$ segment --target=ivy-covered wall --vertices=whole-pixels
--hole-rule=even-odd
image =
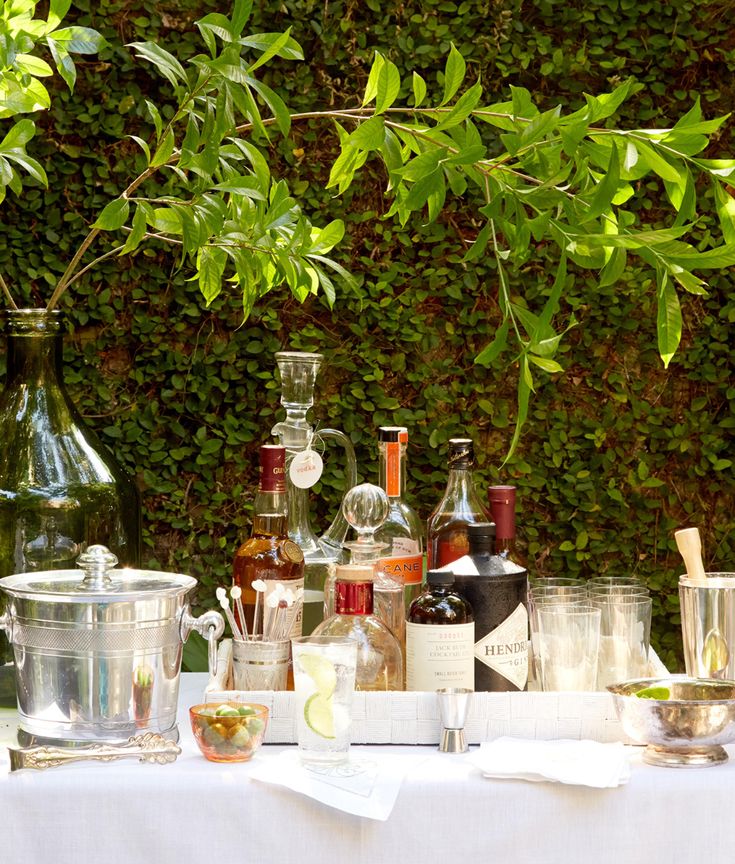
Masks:
[[[471,212],[451,205],[436,224],[411,223],[404,230],[385,218],[384,177],[376,166],[340,200],[325,192],[325,176],[337,148],[332,129],[313,122],[295,127],[290,141],[273,140],[271,154],[307,209],[348,221],[341,259],[361,279],[358,291],[340,293],[333,309],[317,297],[301,306],[285,292],[267,296],[243,325],[237,296],[219,297],[208,310],[168,249],[149,246],[130,259],[109,259],[74,285],[64,302],[74,330],[67,343],[67,382],[82,412],[137,479],[143,494],[147,566],[191,573],[202,581],[198,604],[214,605],[214,586],[227,582],[232,552],[249,527],[258,447],[280,415],[273,353],[284,348],[324,352],[315,420],[345,429],[356,446],[363,480],[377,481],[375,426],[400,423],[410,429],[409,498],[426,518],[445,482],[445,441],[470,434],[477,444],[479,486],[504,481],[518,486],[519,545],[533,575],[638,574],[655,596],[653,642],[671,668],[681,664],[677,580],[682,568],[672,535],[677,526],[698,525],[703,535],[707,569],[735,570],[735,524],[733,330],[735,303],[731,272],[713,273],[708,297],[682,296],[686,326],[680,351],[665,371],[656,350],[654,287],[635,269],[604,290],[578,270],[563,313],[577,319],[558,357],[566,372],[539,378],[526,429],[515,455],[503,465],[515,419],[515,369],[485,369],[472,363],[500,322],[494,266],[487,260],[464,266],[460,258],[477,231]],[[414,68],[433,82],[452,41],[472,69],[501,98],[512,84],[521,84],[553,104],[579,105],[583,92],[603,92],[631,74],[644,86],[618,123],[666,125],[687,111],[698,94],[709,117],[727,112],[734,101],[735,42],[728,17],[715,0],[562,0],[404,3],[261,0],[252,30],[292,29],[307,61],[280,63],[270,80],[294,111],[359,102],[374,49],[384,52],[405,72]],[[43,161],[51,181],[48,192],[29,184],[21,199],[8,199],[0,209],[0,271],[29,305],[41,305],[97,212],[132,176],[137,150],[124,134],[147,134],[142,101],[166,90],[153,72],[134,62],[124,43],[149,39],[188,56],[200,47],[192,21],[223,3],[80,0],[69,16],[104,33],[112,47],[82,64],[73,96],[60,87],[29,151]],[[339,458],[327,452],[325,475],[315,494],[315,519],[324,525],[344,486]],[[546,289],[546,249],[539,248],[522,277],[529,304]],[[727,123],[716,148],[733,153],[732,124]],[[703,215],[695,228],[704,241],[710,224]],[[640,206],[656,209],[655,191]]]

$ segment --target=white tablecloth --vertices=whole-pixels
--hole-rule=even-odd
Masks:
[[[207,762],[198,752],[184,711],[202,697],[204,675],[183,675],[180,696],[181,757],[171,766],[149,766],[129,760],[106,764],[72,765],[40,772],[7,773],[7,751],[0,754],[0,863],[11,864],[290,864],[410,864],[482,862],[542,864],[726,861],[735,856],[735,836],[731,817],[735,784],[735,749],[726,765],[703,769],[668,769],[645,766],[636,755],[629,784],[618,788],[602,790],[545,783],[485,779],[465,756],[440,755],[419,764],[406,778],[389,821],[377,822],[341,813],[283,788],[248,779],[254,762],[225,766]],[[271,759],[285,747],[271,744],[260,750],[255,760]],[[380,752],[416,752],[416,748],[389,745]]]

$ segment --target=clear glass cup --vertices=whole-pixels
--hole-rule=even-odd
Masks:
[[[603,690],[609,685],[645,677],[649,674],[648,665],[652,608],[652,598],[640,595],[594,595],[590,595],[590,605],[600,609],[601,614],[597,688]]]
[[[538,643],[542,690],[547,691],[593,691],[596,687],[600,631],[601,609],[589,605],[575,604],[543,604],[538,609]]]
[[[358,643],[353,638],[337,636],[306,636],[292,639],[292,646],[296,712],[297,742],[301,758],[303,762],[334,763],[347,761],[349,753],[352,694],[354,690]]]
[[[624,577],[594,577],[588,580],[586,584],[589,593],[613,593],[650,594],[649,590],[645,584],[635,577]]]
[[[290,641],[264,641],[260,635],[246,640],[233,639],[233,673],[235,689],[247,691],[276,690],[286,690],[288,673],[290,662]]]
[[[546,584],[540,585],[536,583],[529,589],[528,598],[529,627],[530,635],[529,683],[540,685],[541,677],[538,637],[538,608],[543,605],[559,605],[567,604],[578,605],[587,603],[587,588],[580,580],[575,580],[575,584],[564,584],[554,585]]]

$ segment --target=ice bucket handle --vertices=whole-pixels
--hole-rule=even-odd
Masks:
[[[224,634],[225,624],[222,614],[213,610],[208,611],[198,618],[192,615],[188,606],[184,609],[181,621],[181,634],[182,642],[185,642],[193,629],[208,641],[208,664],[210,678],[215,674],[217,662],[217,641]]]

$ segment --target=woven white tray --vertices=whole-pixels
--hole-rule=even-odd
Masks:
[[[631,744],[618,721],[611,696],[605,692],[519,692],[491,693],[479,692],[473,694],[465,730],[468,743],[475,744],[506,735],[536,739],[589,739],[605,743],[620,740]],[[353,697],[351,739],[355,744],[438,744],[441,730],[436,694],[424,692],[355,692]],[[229,701],[256,702],[269,707],[270,717],[265,739],[266,743],[296,743],[295,694],[289,691],[238,691],[230,688],[231,644],[226,640],[220,645],[217,673],[206,688],[206,701]],[[653,674],[667,674],[655,655],[652,659]]]

